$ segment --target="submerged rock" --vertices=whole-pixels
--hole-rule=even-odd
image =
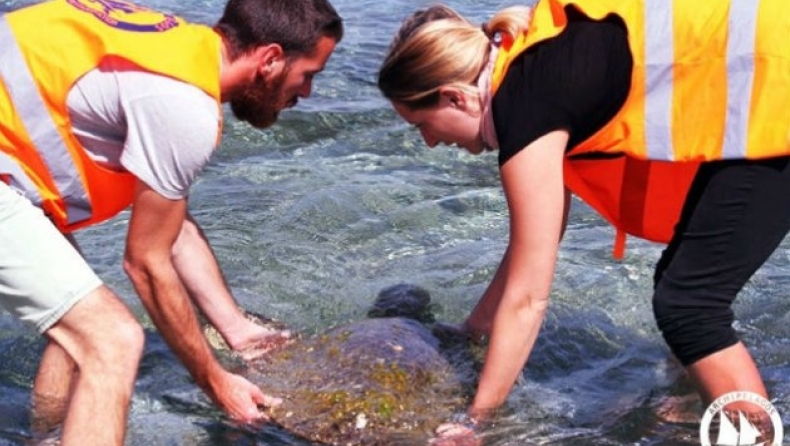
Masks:
[[[479,362],[465,340],[458,336],[436,336],[428,323],[433,322],[429,292],[415,286],[401,284],[382,290],[369,313],[371,318],[336,327],[316,336],[300,337],[281,349],[249,363],[245,375],[266,393],[284,399],[282,404],[267,411],[274,422],[295,435],[316,442],[333,445],[404,445],[425,444],[437,426],[466,409]]]

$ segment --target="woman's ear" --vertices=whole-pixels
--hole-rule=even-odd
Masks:
[[[456,87],[450,86],[443,87],[440,87],[439,91],[440,97],[440,104],[464,111],[468,110],[469,103],[469,99],[466,92]]]

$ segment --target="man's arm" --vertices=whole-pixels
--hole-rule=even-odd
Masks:
[[[255,354],[258,350],[263,351],[286,342],[290,333],[267,328],[255,323],[244,315],[232,295],[209,243],[201,229],[191,216],[187,215],[173,249],[173,263],[180,278],[192,300],[222,336],[231,349],[245,353]]]
[[[125,250],[124,266],[142,302],[160,333],[199,385],[217,405],[233,418],[245,422],[254,421],[263,417],[257,406],[276,404],[276,399],[266,396],[254,385],[242,377],[228,372],[219,364],[203,336],[194,310],[172,259],[173,248],[186,219],[187,211],[187,200],[167,200],[141,181],[137,183]]]

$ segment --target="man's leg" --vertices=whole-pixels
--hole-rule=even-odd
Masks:
[[[55,324],[45,334],[60,346],[74,361],[79,372],[76,376],[63,427],[62,445],[123,445],[127,413],[144,341],[142,329],[126,306],[105,286],[101,286],[79,301]]]
[[[34,326],[62,349],[48,348],[45,354],[43,369],[36,381],[45,389],[35,389],[33,394],[51,392],[69,401],[64,423],[62,445],[122,445],[125,428],[125,417],[144,340],[142,329],[124,304],[98,278],[80,254],[38,209],[0,182],[0,305],[18,317]],[[78,373],[73,383],[67,372],[74,369],[70,362],[76,365]],[[55,375],[64,370],[67,374],[62,380]],[[72,359],[67,360],[63,352]]]
[[[57,428],[62,427],[70,397],[76,371],[76,365],[71,357],[56,343],[49,341],[46,347],[39,365],[38,373],[34,382],[32,394],[31,429],[36,436],[48,436]]]
[[[56,428],[62,427],[76,373],[76,365],[71,357],[56,342],[48,342],[41,359],[37,375],[33,385],[31,420],[31,424],[34,435],[40,435],[45,437],[51,435]],[[78,243],[72,234],[64,234],[65,237],[78,252],[84,257]]]
[[[674,236],[657,265],[654,310],[658,324],[672,350],[698,385],[698,389],[706,404],[726,393],[734,391],[750,391],[766,397],[766,390],[755,363],[732,327],[734,317],[731,305],[741,288],[777,247],[790,228],[790,200],[786,197],[790,186],[790,163],[787,158],[756,162],[734,161],[711,163],[702,166],[692,187]]]

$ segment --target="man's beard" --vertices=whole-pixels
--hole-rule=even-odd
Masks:
[[[278,117],[279,111],[287,105],[286,99],[282,97],[282,90],[288,71],[287,67],[281,75],[270,81],[259,75],[251,85],[246,87],[232,98],[230,102],[231,109],[235,117],[246,122],[257,128],[267,128],[274,124]]]

